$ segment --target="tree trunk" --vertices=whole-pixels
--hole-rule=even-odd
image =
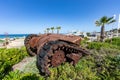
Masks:
[[[101,30],[100,41],[103,42],[105,37],[104,26],[104,24],[101,28]]]

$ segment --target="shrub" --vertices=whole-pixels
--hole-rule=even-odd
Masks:
[[[109,44],[120,46],[120,37],[118,37],[114,38],[105,40],[106,43],[111,43]]]
[[[29,69],[29,72],[28,70],[24,72],[16,71],[12,72],[8,72],[10,73],[4,77],[3,80],[17,80],[15,79],[20,80],[120,80],[120,50],[108,48],[102,48],[98,50],[92,49],[94,50],[91,50],[92,55],[84,57],[80,59],[80,60],[76,65],[75,67],[67,63],[63,63],[63,64],[59,66],[54,68],[50,68],[51,74],[49,77],[45,77],[38,74],[38,72],[30,71],[32,70],[36,70],[32,68],[37,68],[34,66],[32,67],[31,65],[27,65]],[[34,65],[36,63],[30,63]]]
[[[0,79],[4,77],[10,70],[11,72],[11,67],[15,64],[19,62],[26,56],[28,56],[28,55],[26,51],[25,47],[23,47],[20,49],[15,48],[9,49],[1,48],[0,51]]]
[[[97,73],[96,75],[102,80],[120,80],[120,55],[119,57],[120,53],[120,50],[108,48],[102,48],[99,50],[94,50],[92,51],[93,55],[92,56],[94,57],[93,61],[94,59],[95,66],[93,67],[94,69],[95,71],[96,69]]]
[[[101,50],[99,49],[103,47],[104,48],[119,49],[120,49],[120,47],[118,46],[107,43],[96,42],[92,42],[88,44],[87,47],[88,49],[92,49]]]
[[[9,74],[4,77],[3,80],[45,80],[44,77],[41,76],[36,74],[30,73],[21,73],[20,71],[16,70],[17,71],[9,72]]]

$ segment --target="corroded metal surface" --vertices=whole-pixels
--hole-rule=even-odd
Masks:
[[[56,50],[54,53],[54,57],[53,55],[51,59],[51,64],[53,67],[57,67],[58,66],[65,61],[65,55],[64,51],[60,50]]]
[[[27,36],[25,40],[25,45],[27,50],[29,54],[33,56],[36,55],[37,55],[37,66],[39,70],[40,73],[46,75],[50,75],[49,67],[56,67],[60,65],[65,62],[69,62],[70,64],[75,65],[79,60],[82,56],[90,54],[88,53],[90,52],[86,50],[79,46],[79,44],[81,40],[82,39],[78,36],[69,36],[57,34],[50,34],[36,35],[32,35],[34,34]]]

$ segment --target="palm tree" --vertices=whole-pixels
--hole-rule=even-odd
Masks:
[[[47,30],[47,34],[48,32],[49,34],[50,28],[45,29]]]
[[[105,37],[105,26],[106,24],[110,24],[116,21],[113,17],[108,18],[107,16],[103,16],[100,20],[98,20],[95,22],[96,26],[101,26],[101,32],[100,37],[100,41],[103,42]]]
[[[57,32],[58,35],[61,28],[61,26],[58,26],[57,28],[56,26]]]
[[[55,28],[53,27],[51,27],[51,28],[53,34]]]

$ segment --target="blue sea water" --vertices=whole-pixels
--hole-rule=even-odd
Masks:
[[[30,34],[10,34],[6,35],[4,34],[0,34],[0,38],[2,38],[0,39],[8,37],[11,38],[18,38],[25,37]]]

